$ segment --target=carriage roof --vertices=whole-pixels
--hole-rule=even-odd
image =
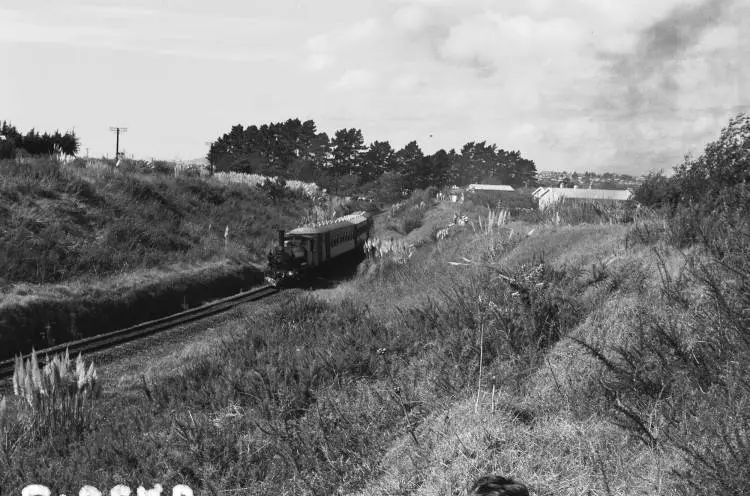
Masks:
[[[368,217],[365,211],[360,211],[326,222],[313,224],[296,228],[288,232],[289,235],[312,235],[335,231],[341,229],[354,227],[368,221]]]

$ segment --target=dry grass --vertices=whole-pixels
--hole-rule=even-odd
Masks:
[[[148,413],[137,425],[120,414],[101,430],[102,439],[116,437],[122,445],[115,454],[105,443],[96,444],[95,455],[78,450],[70,456],[91,468],[78,471],[102,482],[125,476],[150,481],[156,465],[174,481],[216,492],[244,491],[259,494],[461,494],[477,477],[491,473],[507,475],[528,485],[534,495],[579,495],[679,494],[683,487],[677,472],[691,466],[674,443],[643,443],[643,437],[619,416],[606,388],[629,383],[587,352],[581,341],[602,349],[605,357],[617,357],[622,350],[642,350],[644,371],[657,359],[644,337],[659,335],[643,323],[671,325],[695,352],[701,351],[689,322],[698,315],[677,311],[666,296],[660,267],[674,277],[683,269],[681,253],[653,251],[662,242],[624,244],[630,230],[620,225],[557,226],[499,222],[495,214],[477,228],[415,250],[405,263],[393,263],[394,245],[383,246],[385,255],[366,262],[379,277],[360,277],[329,291],[291,297],[280,309],[243,323],[228,341],[189,350],[190,365],[155,376],[129,408]],[[666,432],[668,407],[624,391],[621,400],[647,420],[652,433]],[[137,464],[116,470],[105,465],[137,452]],[[726,418],[742,419],[741,403],[727,402]],[[118,434],[124,425],[140,434],[131,440]],[[694,428],[693,420],[680,424],[686,434]],[[707,293],[694,290],[691,297],[704,299]],[[674,392],[699,391],[681,386]],[[154,364],[153,370],[173,369]],[[678,394],[668,399],[687,400]]]
[[[637,494],[667,495],[676,493],[668,491],[664,484],[665,466],[659,452],[644,449],[602,418],[576,419],[564,413],[528,418],[529,413],[517,407],[515,396],[498,391],[495,396],[494,411],[489,403],[490,398],[487,394],[480,410],[476,411],[472,400],[458,402],[428,418],[420,425],[417,436],[418,446],[409,435],[395,443],[382,460],[382,475],[357,495],[366,496],[398,494],[435,495],[462,494],[478,477],[488,474],[506,474],[527,485],[534,495],[576,496],[581,495],[621,496]]]
[[[270,176],[272,177],[256,174],[252,174],[233,172],[218,172],[214,174],[214,178],[220,182],[227,183],[242,184],[250,186],[261,186],[266,180],[278,181],[278,177]],[[322,197],[324,192],[314,183],[308,183],[296,180],[284,180],[284,184],[288,189],[300,191],[307,196],[314,199]]]
[[[232,257],[255,262],[264,259],[269,244],[275,237],[273,225],[295,225],[313,202],[303,194],[282,188],[271,199],[262,188],[195,177],[175,178],[171,175],[122,170],[109,167],[90,168],[39,159],[23,165],[10,161],[0,161],[0,287],[17,283],[45,284],[82,280],[92,281],[113,275],[185,261],[196,262],[214,261]],[[227,227],[230,235],[224,237]]]

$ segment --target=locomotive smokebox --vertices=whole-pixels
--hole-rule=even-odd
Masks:
[[[277,229],[278,241],[279,247],[283,248],[284,244],[285,231],[283,229],[279,229],[278,231]]]

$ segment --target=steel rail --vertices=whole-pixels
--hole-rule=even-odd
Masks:
[[[198,307],[115,331],[64,343],[35,351],[38,357],[63,352],[68,349],[71,355],[84,354],[108,348],[154,334],[181,325],[197,321],[207,317],[227,311],[242,303],[258,300],[279,292],[278,288],[270,286],[263,286],[253,290],[228,297]],[[15,359],[0,361],[0,378],[11,377],[14,371]],[[25,354],[23,358],[28,358],[31,354]]]

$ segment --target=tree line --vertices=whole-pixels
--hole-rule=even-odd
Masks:
[[[295,118],[283,122],[248,126],[236,125],[212,143],[207,158],[214,170],[263,174],[315,182],[329,190],[341,193],[382,190],[400,192],[432,186],[441,187],[448,185],[464,186],[473,183],[509,184],[515,187],[536,185],[536,167],[533,161],[523,157],[519,151],[507,151],[485,141],[466,143],[459,151],[442,149],[432,154],[425,154],[414,140],[397,150],[387,141],[376,141],[366,144],[361,130],[354,128],[337,130],[331,138],[324,132],[319,132],[313,120],[301,121]]]
[[[69,156],[74,156],[78,153],[80,144],[78,139],[74,132],[68,132],[61,134],[58,130],[51,134],[46,132],[41,134],[32,128],[25,135],[18,131],[16,127],[5,121],[0,122],[0,159],[15,158],[19,153],[33,156],[42,155],[63,154]]]

